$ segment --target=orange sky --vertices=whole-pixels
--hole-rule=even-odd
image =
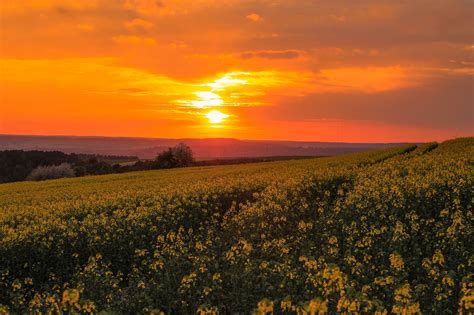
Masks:
[[[367,142],[430,141],[474,134],[474,6],[471,0],[365,1],[278,0],[24,0],[0,2],[0,134],[85,135],[161,137],[232,137],[236,138]]]

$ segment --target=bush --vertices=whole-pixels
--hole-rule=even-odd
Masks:
[[[63,163],[59,165],[43,166],[39,166],[36,168],[28,175],[27,180],[37,181],[50,179],[54,179],[71,177],[75,177],[75,173],[70,164],[66,163]]]

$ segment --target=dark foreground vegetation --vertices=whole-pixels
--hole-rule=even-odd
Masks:
[[[384,150],[334,158],[141,172],[53,181],[16,183],[0,185],[0,313],[25,314],[93,313],[118,314],[323,314],[472,314],[474,310],[473,237],[474,138],[417,146],[410,145]]]

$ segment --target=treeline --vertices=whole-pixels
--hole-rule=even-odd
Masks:
[[[111,163],[123,161],[123,162],[137,160],[137,157],[127,156],[107,156],[83,154],[68,154],[57,151],[36,151],[9,150],[5,151],[0,151],[0,183],[19,181],[30,179],[34,180],[65,177],[106,174],[115,172],[121,165]],[[61,172],[64,176],[58,176]]]
[[[154,160],[140,160],[134,156],[122,156],[79,154],[68,154],[57,151],[30,151],[16,150],[0,151],[0,183],[30,180],[34,181],[52,179],[93,175],[99,175],[137,171],[194,166],[209,166],[265,162],[294,159],[305,159],[310,157],[259,157],[220,159],[216,159],[196,161],[190,147],[181,143],[158,154]]]
[[[158,155],[155,160],[149,161],[140,161],[137,157],[131,156],[110,156],[79,154],[68,154],[57,151],[32,151],[14,150],[0,151],[0,183],[30,180],[41,180],[62,178],[69,177],[78,177],[90,175],[102,175],[106,174],[145,170],[170,168],[191,166],[195,162],[192,151],[187,145],[179,144],[178,145],[163,152]]]

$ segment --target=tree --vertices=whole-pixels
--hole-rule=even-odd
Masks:
[[[179,143],[178,145],[173,148],[173,155],[176,162],[176,167],[183,167],[188,166],[192,163],[194,162],[193,152],[189,146],[183,143]]]
[[[194,161],[193,153],[190,147],[183,143],[179,143],[178,145],[160,153],[157,157],[155,163],[155,168],[166,168],[185,167],[191,165]]]
[[[40,180],[54,179],[70,177],[75,177],[75,173],[70,164],[66,163],[63,163],[59,165],[43,166],[39,166],[36,168],[28,175],[27,180],[39,181]]]

